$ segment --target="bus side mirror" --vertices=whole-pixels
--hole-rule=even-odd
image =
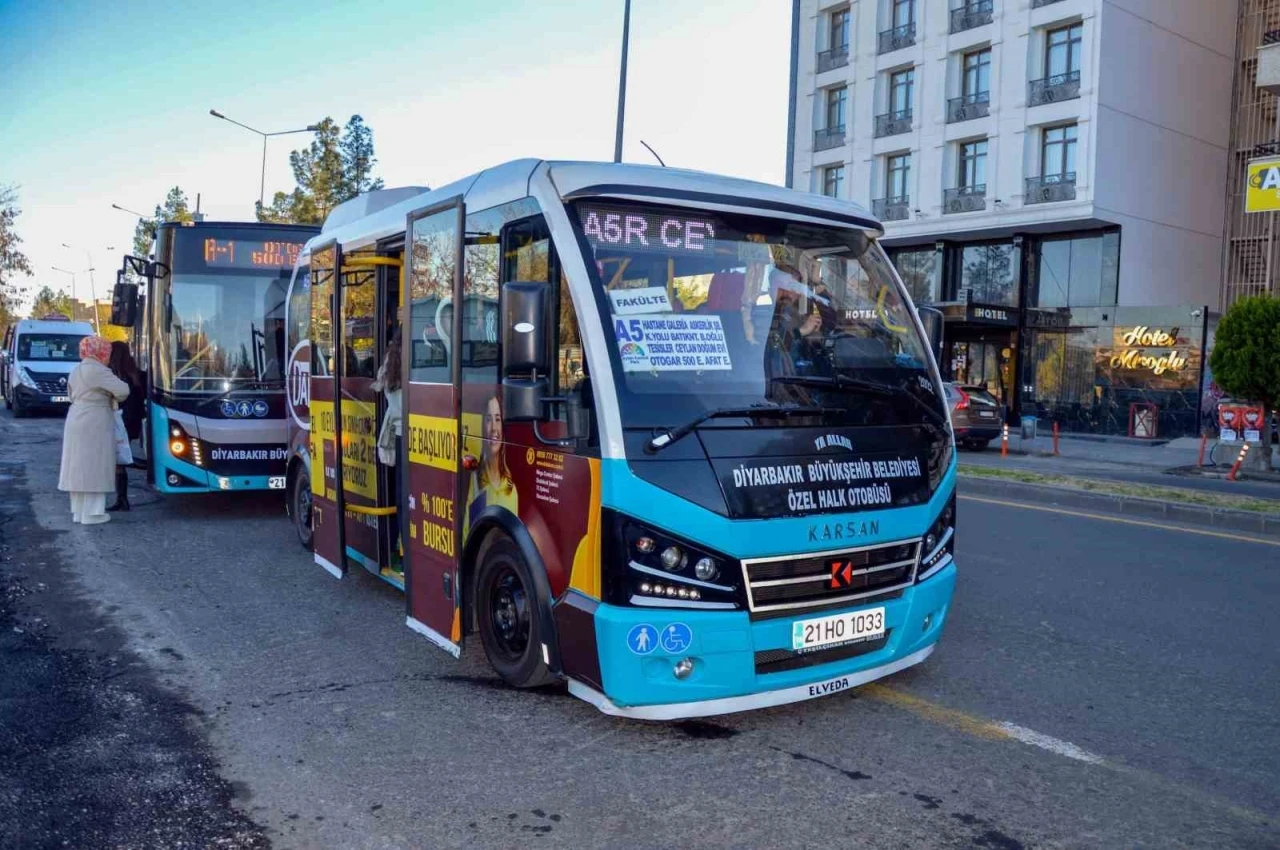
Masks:
[[[508,421],[541,421],[547,419],[544,400],[549,394],[550,385],[546,375],[551,371],[547,359],[547,307],[550,295],[550,285],[544,282],[517,282],[503,284],[501,293],[502,311],[502,373],[504,418]]]
[[[943,358],[943,315],[941,311],[931,307],[918,307],[917,311],[936,362],[941,366]]]
[[[113,289],[110,324],[121,327],[132,327],[136,324],[138,305],[138,285],[130,283],[117,282]]]

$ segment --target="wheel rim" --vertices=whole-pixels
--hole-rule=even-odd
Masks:
[[[296,500],[296,514],[300,529],[304,535],[310,534],[312,500],[309,486],[303,486],[305,481],[299,477],[298,492]]]
[[[530,609],[528,593],[518,574],[508,566],[502,566],[492,583],[489,595],[489,616],[490,628],[497,650],[509,660],[515,661],[523,657],[529,644],[530,628]]]

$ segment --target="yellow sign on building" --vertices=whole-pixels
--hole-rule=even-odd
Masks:
[[[1265,159],[1251,160],[1247,166],[1247,174],[1245,204],[1245,213],[1262,212],[1280,212],[1280,157],[1270,157]]]

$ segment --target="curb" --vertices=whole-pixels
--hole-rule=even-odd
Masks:
[[[1024,498],[1031,501],[1067,507],[1233,530],[1280,536],[1280,514],[1267,514],[1166,501],[1147,498],[1096,493],[1047,484],[1034,484],[1002,479],[993,479],[959,474],[959,490],[963,493],[999,498]]]

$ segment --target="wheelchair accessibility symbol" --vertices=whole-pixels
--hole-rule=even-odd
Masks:
[[[692,632],[689,626],[682,623],[673,623],[664,628],[661,635],[661,646],[665,653],[677,653],[686,651],[690,647],[692,640]]]

